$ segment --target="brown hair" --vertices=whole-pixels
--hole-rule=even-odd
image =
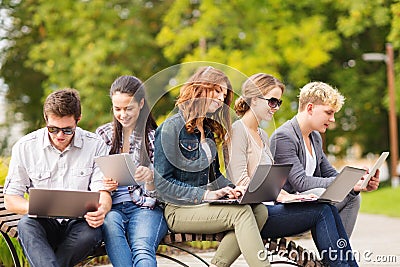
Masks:
[[[198,122],[202,122],[206,125],[210,127],[215,134],[218,141],[223,141],[225,134],[231,130],[231,124],[229,112],[229,108],[233,98],[233,93],[231,84],[227,76],[221,71],[210,66],[199,68],[182,87],[176,104],[182,112],[186,121],[185,128],[189,133],[193,133]],[[227,87],[227,94],[224,100],[224,104],[219,111],[212,114],[207,114],[208,107],[206,99],[209,98],[211,93],[216,90],[219,90],[224,83]]]
[[[279,87],[283,92],[286,86],[279,80],[273,76],[268,74],[263,73],[259,73],[251,76],[243,83],[242,88],[242,95],[235,101],[235,105],[234,107],[235,111],[238,116],[243,116],[250,108],[251,103],[251,99],[254,97],[262,96],[266,94],[274,88]]]
[[[158,127],[151,113],[149,106],[145,97],[145,89],[143,83],[137,78],[133,76],[119,76],[112,84],[110,90],[110,98],[117,92],[128,94],[129,96],[133,96],[135,102],[139,103],[143,98],[144,104],[140,112],[137,121],[135,130],[139,137],[142,137],[141,147],[146,149],[140,149],[140,164],[146,166],[150,164],[150,141],[148,136],[150,131],[154,130]],[[122,137],[122,129],[123,127],[119,121],[113,115],[113,132],[112,145],[110,150],[110,154],[116,154],[120,153],[121,149]]]
[[[81,114],[81,105],[79,93],[76,89],[67,88],[58,90],[48,95],[45,101],[43,108],[43,112],[46,122],[49,114],[52,114],[59,117],[69,116],[73,115],[76,121],[80,120]]]

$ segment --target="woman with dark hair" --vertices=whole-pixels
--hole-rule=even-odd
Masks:
[[[233,97],[232,87],[228,78],[223,72],[212,67],[202,67],[182,86],[176,105],[180,109],[178,113],[169,118],[157,129],[155,139],[155,182],[159,196],[166,202],[165,215],[169,228],[176,232],[211,234],[213,233],[226,232],[209,266],[230,266],[237,257],[242,253],[249,266],[270,266],[269,261],[257,256],[264,255],[265,249],[260,234],[260,229],[264,224],[267,217],[267,209],[263,204],[247,205],[216,205],[203,203],[207,200],[214,200],[222,197],[235,198],[242,192],[221,174],[217,150],[217,143],[222,143],[226,134],[230,127],[229,107]]]
[[[111,211],[106,216],[103,227],[103,234],[107,252],[113,266],[147,266],[157,266],[156,257],[156,251],[159,243],[167,231],[167,227],[162,210],[155,198],[155,192],[153,170],[154,140],[154,133],[157,126],[148,106],[145,96],[145,89],[142,83],[138,78],[131,76],[121,76],[115,80],[111,86],[110,95],[112,101],[113,121],[99,127],[95,132],[103,138],[109,149],[109,154],[129,153],[136,165],[135,180],[139,183],[143,183],[143,186],[118,186],[117,182],[110,177],[104,179],[105,188],[112,192],[112,199],[113,203]]]

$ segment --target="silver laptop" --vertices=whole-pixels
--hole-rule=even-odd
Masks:
[[[89,211],[96,211],[98,207],[100,192],[82,191],[61,190],[47,189],[30,188],[29,193],[29,206],[28,215],[29,217],[44,218],[81,218]]]
[[[345,166],[335,179],[318,198],[308,198],[306,197],[293,200],[286,201],[282,201],[282,203],[287,203],[308,202],[313,201],[333,203],[341,202],[354,187],[356,184],[362,177],[366,172],[366,170],[349,166]]]
[[[126,153],[122,153],[120,154],[116,154],[98,157],[95,157],[95,161],[98,165],[104,176],[108,178],[111,178],[117,181],[119,186],[123,186],[138,185],[134,178],[135,173],[136,171],[136,167],[130,155]]]
[[[237,199],[229,199],[207,200],[203,200],[203,202],[214,204],[246,204],[266,202],[271,201],[275,201],[279,194],[281,189],[287,180],[288,176],[293,164],[280,164],[278,165],[259,165],[250,181],[249,185],[247,189],[241,198]]]

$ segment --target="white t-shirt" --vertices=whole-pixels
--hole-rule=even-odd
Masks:
[[[306,166],[305,171],[307,176],[313,176],[314,173],[316,168],[316,157],[314,148],[311,142],[312,153],[311,155],[309,151],[307,148],[305,140],[303,139],[304,144],[306,148]]]

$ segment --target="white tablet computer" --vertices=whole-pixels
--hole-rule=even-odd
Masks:
[[[131,157],[128,153],[123,153],[119,154],[116,154],[98,157],[93,160],[99,165],[100,169],[105,177],[114,179],[118,182],[119,186],[123,186],[138,185],[134,178],[136,167]]]
[[[382,165],[385,161],[389,154],[389,152],[382,152],[380,156],[373,166],[370,170],[368,175],[367,176],[363,181],[361,188],[364,189],[366,188],[370,179],[374,176],[376,172]]]

